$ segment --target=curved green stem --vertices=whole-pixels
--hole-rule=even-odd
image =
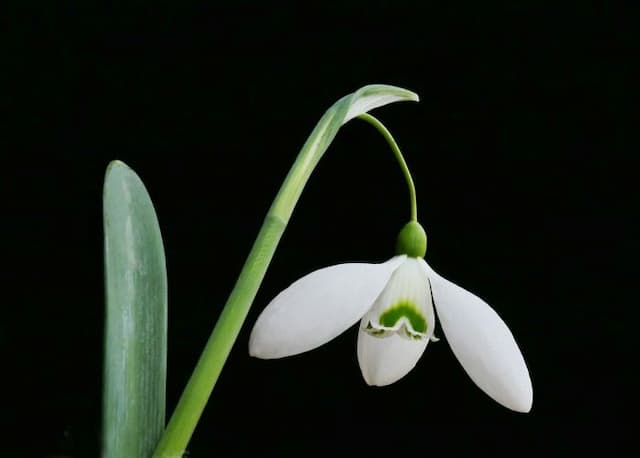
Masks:
[[[407,100],[418,101],[417,95],[404,89],[385,85],[370,85],[340,99],[324,114],[303,146],[297,158],[274,200],[234,287],[160,441],[154,453],[154,457],[171,458],[181,457],[188,443],[244,321],[299,197],[311,173],[330,144],[342,124],[366,111],[392,102]]]
[[[411,209],[411,221],[417,221],[417,204],[415,186],[411,175],[405,160],[396,142],[386,127],[375,117],[367,113],[364,113],[358,116],[358,117],[375,127],[383,136],[387,141],[393,152],[405,177],[409,189]]]

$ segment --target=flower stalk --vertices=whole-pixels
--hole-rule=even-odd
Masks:
[[[234,287],[172,416],[154,454],[155,457],[173,457],[182,456],[241,328],[292,213],[305,185],[318,162],[327,149],[341,126],[348,121],[372,109],[397,101],[418,101],[418,96],[412,92],[397,87],[382,85],[370,85],[340,99],[323,116],[302,148],[271,206]]]
[[[396,158],[405,178],[409,190],[411,209],[411,217],[410,221],[417,222],[417,202],[415,186],[409,169],[400,149],[392,135],[384,125],[376,118],[368,113],[364,113],[357,117],[363,120],[370,124],[380,132],[389,145]]]

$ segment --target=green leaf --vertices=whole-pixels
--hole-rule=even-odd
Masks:
[[[103,404],[103,444],[102,457],[107,458],[126,458],[147,457],[151,455],[164,429],[165,411],[167,332],[167,279],[164,251],[158,221],[150,198],[141,180],[130,168],[120,161],[113,161],[108,166],[104,182],[103,199],[106,310]]]

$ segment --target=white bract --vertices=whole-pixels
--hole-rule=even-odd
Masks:
[[[359,321],[358,346],[358,360],[365,381],[370,385],[384,386],[399,380],[415,366],[433,335],[435,326],[434,304],[444,333],[455,355],[468,375],[485,393],[504,406],[518,412],[528,412],[532,404],[532,388],[527,366],[510,330],[494,310],[481,299],[437,274],[422,258],[400,255],[380,264],[356,263],[340,264],[315,271],[298,280],[274,298],[260,315],[251,333],[249,351],[252,356],[265,359],[285,357],[311,350],[331,340]]]

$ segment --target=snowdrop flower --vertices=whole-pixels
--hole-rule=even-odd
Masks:
[[[341,264],[321,269],[304,276],[275,297],[260,315],[251,333],[249,348],[251,356],[267,359],[286,357],[311,350],[330,341],[359,321],[357,352],[361,372],[367,384],[381,386],[391,384],[406,375],[416,364],[431,340],[435,340],[436,311],[444,334],[456,357],[471,379],[489,396],[509,409],[528,413],[532,404],[532,388],[527,366],[510,330],[494,310],[481,299],[437,274],[423,259],[426,251],[426,234],[416,220],[403,227],[398,238],[398,254],[386,262],[378,264],[356,263]]]

